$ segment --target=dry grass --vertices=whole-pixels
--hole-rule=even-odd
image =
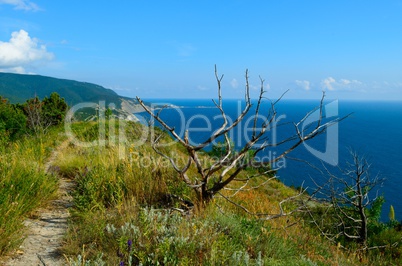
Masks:
[[[122,157],[122,147],[109,144],[101,148],[96,147],[90,148],[70,147],[59,159],[60,168],[67,174],[74,173],[77,186],[75,195],[76,206],[64,249],[72,264],[78,253],[87,260],[94,260],[102,255],[102,260],[112,265],[130,258],[153,264],[165,261],[165,265],[214,265],[224,263],[243,265],[248,261],[252,265],[262,262],[268,265],[311,265],[311,261],[324,265],[346,264],[347,258],[333,246],[325,241],[295,217],[288,217],[266,221],[262,221],[221,198],[217,197],[212,204],[200,212],[195,211],[191,217],[185,219],[177,212],[167,212],[167,205],[172,206],[170,202],[166,202],[164,196],[169,193],[194,201],[194,193],[180,180],[168,162],[155,154],[149,143],[139,146],[133,146],[128,142],[124,147],[124,156]],[[261,213],[278,213],[280,200],[298,193],[294,190],[287,187],[277,180],[273,180],[258,189],[238,193],[232,200],[245,206],[250,212]],[[170,146],[167,151],[175,154],[175,158],[184,162],[184,153],[180,147]],[[128,224],[139,230],[140,236],[121,228]],[[132,252],[124,252],[130,239],[136,239]],[[105,228],[112,225],[118,230],[111,235]],[[140,125],[134,124],[128,132],[139,132]],[[196,169],[190,169],[189,176],[193,178],[197,174]],[[130,139],[135,141],[135,136],[127,134]],[[119,250],[125,254],[117,256]],[[184,238],[186,244],[181,245]]]
[[[168,162],[155,154],[148,142],[140,146],[131,145],[141,136],[141,124],[130,124],[126,133],[126,141],[118,145],[109,134],[105,146],[85,148],[72,144],[59,153],[55,163],[59,173],[74,180],[77,186],[73,196],[75,205],[63,250],[72,265],[97,265],[103,261],[107,265],[115,265],[122,261],[127,264],[129,260],[155,266],[157,262],[167,265],[347,265],[365,264],[369,261],[354,253],[346,253],[324,239],[299,217],[291,216],[265,221],[258,216],[250,215],[218,195],[206,209],[193,211],[192,215],[184,216],[178,212],[172,211],[171,207],[181,207],[178,203],[166,198],[166,194],[176,194],[195,203],[195,194],[179,178]],[[37,178],[34,198],[32,204],[28,209],[19,215],[24,216],[52,195],[41,193],[57,186],[52,177],[41,174],[45,159],[62,140],[55,134],[38,144],[17,142],[16,146],[7,149],[8,153],[2,153],[1,165],[4,182],[14,175],[23,177],[29,174]],[[274,179],[255,190],[248,190],[237,193],[231,200],[245,207],[252,213],[279,213],[279,202],[299,193]],[[97,137],[97,127],[95,123],[84,124],[80,123],[74,126],[76,134],[84,140],[92,140]],[[185,153],[181,147],[174,145],[165,149],[174,154],[175,158],[184,162]],[[22,234],[16,222],[9,239],[19,240]],[[196,169],[191,168],[188,175],[193,179],[197,174]],[[10,232],[11,226],[2,221],[0,231],[4,234],[4,223]],[[231,196],[234,191],[223,191],[224,196]],[[258,180],[251,182],[248,188],[255,186]],[[231,188],[239,187],[243,184],[234,183]],[[285,206],[290,209],[296,206],[292,203]],[[15,201],[10,200],[8,204],[16,204]],[[128,249],[129,239],[133,245]],[[3,217],[8,217],[3,208]],[[246,171],[239,176],[247,176]],[[2,249],[10,249],[10,245]]]
[[[0,152],[0,255],[5,254],[19,245],[23,239],[24,230],[23,221],[27,217],[38,207],[46,205],[55,194],[57,187],[57,178],[45,172],[45,162],[48,157],[60,138],[57,133],[58,131],[56,128],[43,138],[27,137],[1,147]]]

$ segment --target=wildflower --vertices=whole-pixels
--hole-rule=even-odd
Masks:
[[[130,252],[132,247],[132,241],[130,238],[127,242],[128,251]]]

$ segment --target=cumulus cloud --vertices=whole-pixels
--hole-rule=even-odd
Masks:
[[[334,85],[335,82],[336,84],[336,80],[334,78],[330,77],[327,78],[321,81],[321,83],[324,89],[326,89],[331,90],[329,91],[335,90]]]
[[[30,1],[26,0],[0,0],[0,4],[7,4],[12,5],[16,8],[14,9],[29,11],[36,11],[40,10],[39,6],[36,4]]]
[[[21,73],[25,72],[25,68],[28,67],[33,66],[38,63],[48,61],[53,59],[54,55],[46,50],[46,46],[40,45],[38,40],[35,38],[31,38],[27,32],[21,29],[20,31],[12,33],[11,38],[8,42],[4,42],[0,41],[0,69],[14,72]]]
[[[304,80],[296,80],[295,82],[297,86],[301,87],[302,88],[307,91],[311,89],[311,85],[310,81]]]
[[[357,80],[353,80],[343,79],[337,80],[332,77],[327,77],[329,78],[326,78],[321,81],[321,87],[322,85],[323,89],[327,89],[331,91],[337,90],[348,89],[358,89],[364,86],[365,85],[361,82]]]

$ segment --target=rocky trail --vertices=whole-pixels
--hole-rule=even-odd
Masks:
[[[50,202],[47,207],[39,209],[35,212],[38,216],[32,217],[24,221],[27,228],[27,234],[22,244],[12,257],[2,265],[9,266],[18,266],[22,265],[27,266],[52,266],[67,265],[66,260],[59,251],[62,245],[62,241],[67,229],[68,224],[69,212],[68,208],[72,206],[72,198],[69,192],[73,189],[74,183],[69,179],[60,176],[59,182],[59,186],[56,199]],[[65,141],[56,148],[48,159],[45,165],[45,169],[47,173],[51,173],[55,169],[53,165],[59,153],[63,151],[67,146],[69,142]]]

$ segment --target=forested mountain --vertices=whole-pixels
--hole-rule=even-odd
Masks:
[[[37,96],[41,99],[49,95],[53,92],[57,92],[61,97],[65,98],[66,102],[71,106],[81,102],[97,102],[104,99],[107,103],[114,103],[120,108],[122,97],[112,90],[95,84],[71,80],[54,78],[45,76],[5,73],[0,73],[0,95],[8,99],[13,103],[23,103],[28,99]]]

